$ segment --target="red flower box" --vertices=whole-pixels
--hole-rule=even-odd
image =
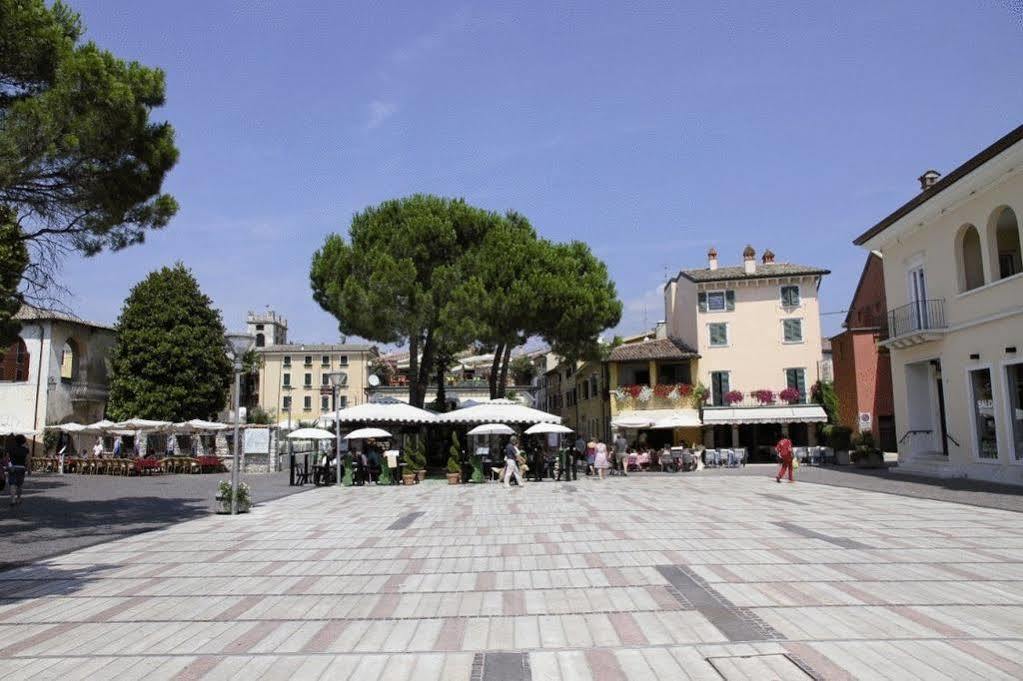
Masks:
[[[736,390],[732,390],[725,394],[724,398],[725,404],[732,405],[741,402],[744,398],[744,394],[740,391]]]
[[[774,404],[776,400],[775,394],[773,391],[765,389],[761,389],[752,392],[751,394],[760,404],[767,405]]]
[[[779,397],[786,402],[790,404],[796,403],[802,401],[802,395],[798,389],[794,388],[786,388],[779,393]]]

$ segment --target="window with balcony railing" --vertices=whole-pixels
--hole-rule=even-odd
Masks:
[[[947,328],[944,312],[943,299],[933,299],[915,301],[889,311],[888,320],[887,337],[896,338],[912,333],[930,330],[938,330]]]

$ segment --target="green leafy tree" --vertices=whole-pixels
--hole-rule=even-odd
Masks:
[[[426,195],[417,195],[385,202],[355,215],[350,227],[348,242],[338,235],[331,235],[313,257],[310,278],[315,302],[336,317],[342,334],[359,336],[383,343],[408,343],[410,355],[409,402],[422,408],[440,343],[457,344],[458,336],[471,339],[473,309],[463,304],[472,297],[462,289],[474,284],[466,280],[466,259],[494,223],[494,216],[458,200]]]
[[[819,381],[813,385],[811,392],[811,400],[823,407],[828,418],[827,423],[833,425],[839,423],[839,399],[832,382]]]
[[[5,348],[17,339],[21,326],[13,318],[24,300],[19,288],[23,272],[28,264],[28,253],[24,243],[19,237],[20,232],[13,220],[13,211],[0,205],[0,348]]]
[[[131,290],[116,325],[117,339],[111,357],[110,414],[115,421],[134,417],[175,421],[212,417],[225,406],[232,374],[232,365],[225,351],[225,331],[220,314],[201,290],[191,272],[180,263],[172,268],[164,268],[151,274]]]
[[[16,274],[29,294],[39,294],[52,285],[56,261],[69,250],[91,255],[105,248],[119,249],[142,241],[147,230],[164,227],[178,208],[172,196],[161,193],[162,181],[178,158],[170,124],[149,121],[153,109],[165,104],[164,72],[119,59],[91,42],[81,42],[84,29],[78,15],[59,0],[48,7],[44,0],[0,0],[0,226],[0,261],[4,274],[0,294],[0,326],[10,324],[12,302],[7,280]],[[13,239],[28,248],[27,258],[18,250],[7,252]]]

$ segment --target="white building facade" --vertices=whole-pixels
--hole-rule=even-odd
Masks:
[[[1023,129],[1022,125],[944,177],[930,170],[920,178],[922,190],[916,197],[856,239],[855,244],[882,252],[889,314],[887,333],[881,343],[891,351],[892,378],[901,467],[928,474],[1023,484],[1023,263],[1021,257],[1023,202]]]

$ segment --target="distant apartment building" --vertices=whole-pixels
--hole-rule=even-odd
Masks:
[[[247,322],[249,332],[256,337],[256,353],[259,359],[258,374],[251,392],[256,405],[269,414],[274,421],[295,424],[314,421],[335,409],[366,402],[369,385],[370,364],[379,355],[373,345],[349,343],[327,344],[300,344],[287,342],[287,320],[273,312],[257,314],[250,313]],[[338,404],[334,406],[329,374],[339,371],[345,373],[344,384],[339,389]]]
[[[562,362],[559,366],[561,374],[559,382],[563,395],[560,413],[564,425],[589,438],[602,439],[606,442],[610,442],[611,430],[611,420],[610,405],[608,398],[607,366],[601,361],[592,360],[573,363]]]
[[[114,330],[110,326],[80,319],[65,313],[24,305],[15,316],[23,324],[18,340],[8,347],[0,350],[0,428],[42,431],[46,426],[69,422],[90,423],[104,419],[109,389],[108,359],[116,338]],[[34,440],[33,447],[42,453]],[[37,439],[41,444],[42,434]]]
[[[886,328],[887,307],[886,302],[883,258],[879,252],[870,252],[865,263],[843,324],[844,330],[830,339],[834,366],[834,389],[838,399],[840,423],[856,432],[870,432],[881,450],[894,452],[897,448],[891,373],[890,355],[887,348],[878,345]]]
[[[921,192],[857,238],[854,244],[882,253],[888,321],[880,342],[890,353],[900,467],[931,474],[1023,483],[1023,263],[1021,259],[1021,216],[1023,212],[1023,129],[1021,125],[945,176],[931,170],[920,176]]]

